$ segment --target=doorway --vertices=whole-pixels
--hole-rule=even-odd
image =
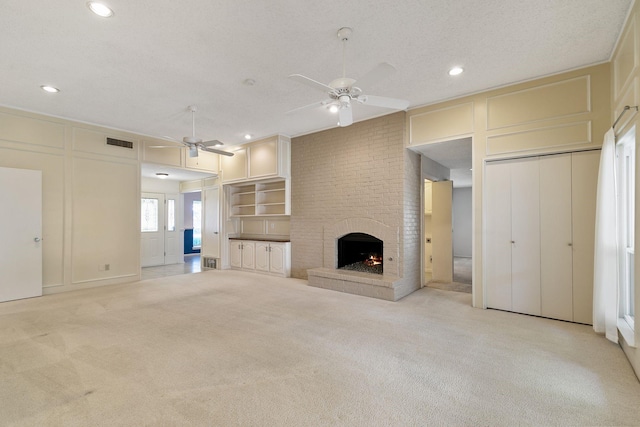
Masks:
[[[422,237],[423,265],[423,285],[443,289],[471,293],[472,281],[472,193],[472,137],[453,140],[423,145],[411,148],[421,154],[422,171],[423,227]]]

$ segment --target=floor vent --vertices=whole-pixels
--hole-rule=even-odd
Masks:
[[[202,262],[202,267],[205,269],[217,269],[218,267],[218,258],[210,257],[203,257]]]
[[[116,139],[107,137],[107,145],[109,145],[121,147],[126,148],[133,149],[133,142]]]

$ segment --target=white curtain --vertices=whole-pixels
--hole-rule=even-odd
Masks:
[[[594,272],[593,317],[593,328],[598,333],[604,333],[607,338],[617,344],[618,340],[617,324],[618,314],[618,247],[617,243],[618,229],[615,171],[616,156],[615,137],[614,129],[612,127],[605,135],[601,153],[597,189],[595,243]]]

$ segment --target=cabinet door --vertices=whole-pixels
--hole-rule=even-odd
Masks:
[[[235,181],[247,178],[247,155],[246,148],[245,148],[234,151],[234,156],[222,156],[220,161],[221,165],[222,177],[223,182]]]
[[[592,325],[593,299],[593,268],[596,201],[597,177],[599,166],[600,150],[572,154],[572,204],[574,208],[572,212],[573,242],[573,321]]]
[[[280,274],[285,275],[285,245],[277,243],[270,243],[270,261],[269,268],[272,273]]]
[[[187,168],[200,170],[208,172],[218,173],[219,169],[219,159],[220,155],[213,153],[199,150],[197,157],[189,157],[189,150],[183,150],[185,157],[185,167]]]
[[[512,309],[517,312],[536,315],[540,315],[540,241],[539,158],[529,158],[512,163],[511,174],[511,198],[512,252]]]
[[[511,271],[511,253],[512,249],[511,224],[511,162],[497,162],[487,164],[485,170],[484,195],[485,248],[484,257],[484,280],[486,291],[486,306],[493,309],[512,310]]]
[[[255,249],[256,249],[255,256],[255,268],[256,270],[268,272],[269,270],[269,244],[265,242],[256,242]]]
[[[249,178],[256,178],[277,175],[278,169],[277,137],[272,138],[274,139],[261,143],[252,144],[249,148],[248,160],[249,170]]]
[[[255,269],[255,242],[247,242],[243,242],[242,257],[242,268],[245,269],[251,269],[251,270]]]
[[[238,241],[230,241],[229,245],[230,259],[230,264],[232,268],[242,268],[242,242]]]
[[[541,263],[540,267],[541,315],[547,317],[569,321],[573,320],[572,270],[572,212],[571,153],[541,157],[539,162],[540,180],[540,227]]]

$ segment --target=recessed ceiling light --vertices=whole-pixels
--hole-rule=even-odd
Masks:
[[[102,3],[97,2],[93,1],[91,1],[87,3],[87,5],[92,12],[101,17],[105,17],[105,18],[113,16],[114,12],[108,7]]]
[[[250,140],[252,137],[252,135],[250,134],[245,134],[244,137],[246,140]]]
[[[45,91],[51,93],[57,93],[61,91],[57,88],[49,85],[41,85],[40,87]]]
[[[160,179],[167,179],[169,176],[169,174],[167,173],[156,173],[156,176]]]
[[[449,75],[454,76],[461,74],[464,71],[463,68],[459,67],[453,67],[453,68],[449,70]]]
[[[339,109],[337,105],[334,104],[329,107],[329,111],[332,113],[337,113]]]

